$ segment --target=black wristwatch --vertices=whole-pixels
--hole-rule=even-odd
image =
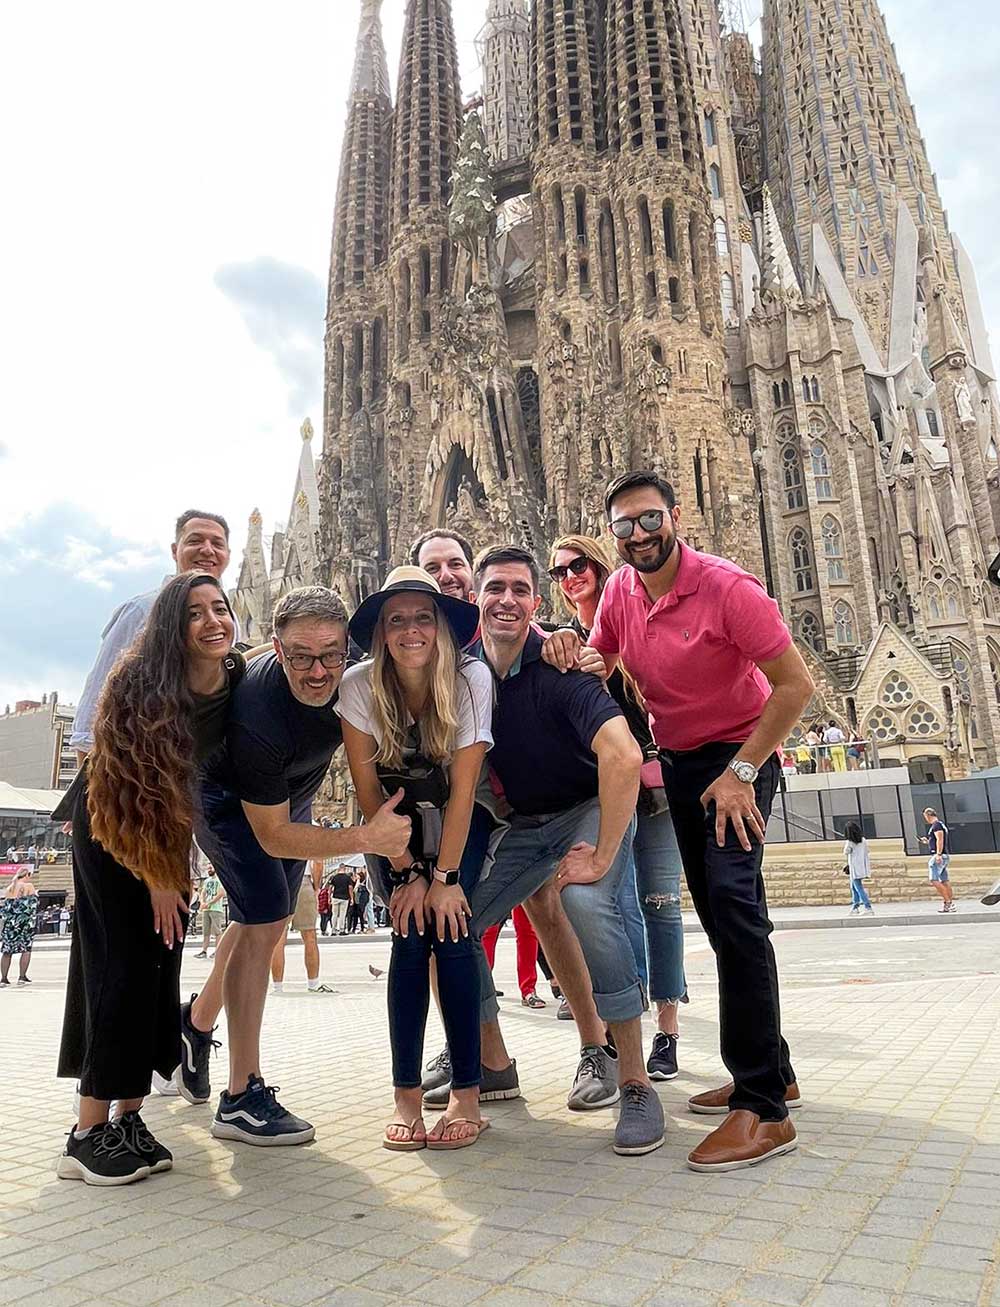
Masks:
[[[433,873],[433,880],[446,886],[453,886],[459,884],[460,872],[458,869],[445,870],[435,866]]]
[[[409,884],[418,879],[424,878],[429,882],[431,878],[430,868],[424,863],[420,861],[413,861],[408,867],[398,870],[389,866],[387,874],[388,878],[394,887],[401,887]]]

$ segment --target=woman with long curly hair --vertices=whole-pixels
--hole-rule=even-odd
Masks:
[[[657,1006],[658,1029],[646,1068],[652,1080],[669,1080],[677,1077],[678,1003],[688,1001],[683,962],[683,930],[680,907],[681,857],[662,785],[657,752],[641,697],[626,669],[620,667],[608,680],[608,690],[620,705],[646,760],[637,808],[637,823],[633,846],[634,876],[648,949],[648,993]],[[568,535],[556,540],[549,556],[549,575],[558,586],[562,603],[571,615],[571,626],[585,643],[588,639],[603,589],[614,567],[600,541],[586,535]],[[634,950],[642,946],[641,931],[639,940],[632,939]]]
[[[160,592],[140,636],[118,660],[102,690],[94,731],[95,743],[68,798],[73,822],[73,868],[76,910],[58,1074],[79,1080],[79,1118],[57,1167],[59,1177],[100,1185],[126,1184],[172,1167],[172,1155],[151,1134],[139,1113],[154,1071],[169,1079],[180,1059],[179,971],[188,909],[193,790],[196,768],[223,747],[228,697],[244,670],[243,657],[232,649],[236,623],[219,580],[208,574],[187,571],[171,579]],[[110,1120],[111,1100],[117,1101],[118,1116]]]
[[[345,673],[338,702],[349,765],[361,809],[370,821],[388,794],[402,787],[405,795],[398,808],[413,819],[413,835],[408,853],[392,861],[372,860],[376,890],[389,905],[393,934],[388,986],[389,1023],[396,1115],[384,1132],[383,1147],[396,1151],[463,1148],[474,1143],[488,1123],[480,1116],[480,986],[474,942],[468,932],[468,897],[483,867],[492,821],[475,800],[485,754],[492,745],[493,676],[486,664],[460,654],[479,626],[476,606],[442,593],[431,575],[413,566],[392,571],[381,591],[365,600],[350,621],[350,637],[373,656]],[[430,956],[436,957],[439,997],[452,1063],[452,1094],[443,1118],[428,1135],[421,1117],[421,1061],[430,990]]]

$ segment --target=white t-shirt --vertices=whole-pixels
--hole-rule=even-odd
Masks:
[[[823,738],[825,743],[832,744],[840,744],[845,742],[845,735],[839,727],[831,726],[825,729]]]
[[[458,720],[455,751],[480,742],[492,748],[493,675],[487,664],[476,659],[463,658],[459,667],[456,701]],[[380,743],[380,732],[376,723],[370,679],[373,665],[369,660],[347,669],[341,683],[336,708],[339,716]]]

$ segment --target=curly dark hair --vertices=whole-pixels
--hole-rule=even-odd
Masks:
[[[115,859],[153,889],[188,891],[194,769],[192,725],[194,702],[187,680],[189,654],[186,645],[191,590],[202,585],[213,585],[230,605],[219,581],[208,573],[186,572],[173,577],[159,593],[142,632],[116,662],[100,695],[94,730],[94,747],[88,758],[88,810],[92,835]]]

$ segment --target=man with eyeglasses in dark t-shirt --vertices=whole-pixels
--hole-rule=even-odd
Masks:
[[[222,1093],[212,1129],[213,1136],[261,1145],[304,1143],[314,1137],[314,1128],[282,1107],[260,1074],[260,1031],[272,953],[293,912],[307,861],[363,852],[395,857],[406,851],[411,822],[393,811],[403,792],[392,797],[366,826],[330,830],[312,824],[311,805],[343,736],[334,706],[347,657],[347,614],[337,594],[316,585],[290,592],[280,600],[273,615],[274,650],[251,661],[231,700],[226,751],[201,778],[195,825],[199,845],[211,860],[228,895],[231,923],[217,950],[213,972],[201,993],[182,1006],[182,1062],[177,1075],[178,1090],[191,1102],[205,1102],[210,1094],[208,1067],[214,1023],[225,1005],[231,1062],[228,1090]]]

